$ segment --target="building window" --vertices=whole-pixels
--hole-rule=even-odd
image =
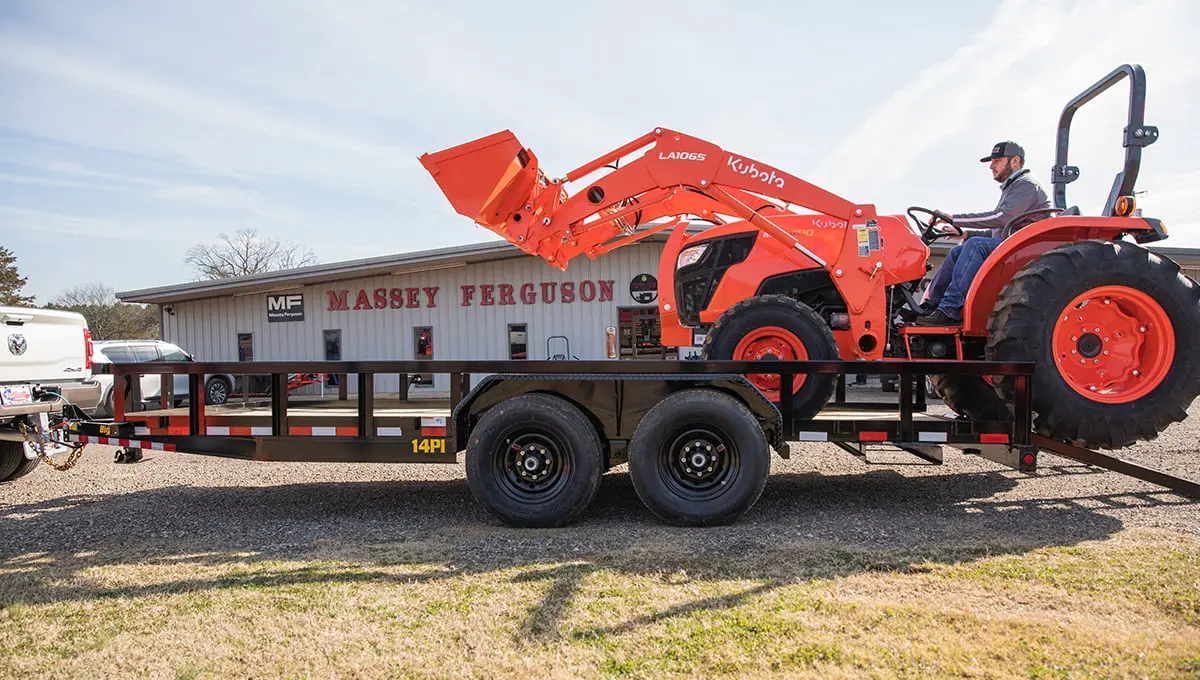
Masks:
[[[254,361],[253,342],[253,333],[237,333],[238,361]]]
[[[508,334],[509,358],[513,360],[521,360],[528,359],[527,324],[522,323],[518,324],[508,324]]]
[[[342,356],[341,329],[335,329],[333,330],[323,330],[324,357],[326,361],[342,361]]]
[[[673,360],[678,359],[677,347],[663,347],[661,343],[661,322],[657,307],[649,307],[627,308],[623,307],[618,309],[619,319],[619,359],[660,359]]]
[[[414,327],[414,359],[419,360],[434,360],[433,343],[433,327]],[[410,374],[410,384],[416,387],[433,387],[433,374],[429,373]]]

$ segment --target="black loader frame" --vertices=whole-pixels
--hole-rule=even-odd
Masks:
[[[590,502],[604,470],[626,462],[641,500],[664,521],[689,525],[732,522],[753,505],[765,482],[771,452],[788,459],[790,442],[827,442],[865,459],[871,448],[901,449],[933,464],[941,464],[944,446],[977,455],[1020,472],[1035,472],[1039,449],[1102,467],[1200,498],[1200,485],[1108,455],[1038,436],[1032,432],[1031,364],[952,360],[848,361],[447,361],[239,362],[114,364],[105,368],[132,392],[131,404],[139,404],[137,374],[163,375],[163,410],[125,412],[123,390],[116,388],[113,420],[72,420],[62,430],[68,443],[93,443],[262,461],[456,463],[465,451],[468,477],[474,496],[504,522],[524,526],[559,526],[578,516]],[[923,378],[930,374],[1005,376],[1015,384],[1007,420],[983,421],[929,414],[926,407]],[[837,374],[842,385],[847,374],[897,375],[900,399],[889,403],[849,403],[840,388],[832,404],[812,419],[793,419],[789,403],[795,381],[814,374]],[[273,388],[269,403],[250,410],[204,404],[203,376],[214,373],[270,374]],[[376,400],[375,376],[415,373],[450,375],[450,400],[439,408],[406,401],[404,389],[389,404]],[[323,373],[357,377],[357,397],[335,401],[332,409],[301,401],[283,389],[291,373]],[[773,404],[747,380],[746,374],[778,374],[783,403]],[[169,409],[172,373],[190,376],[187,409]],[[733,501],[721,498],[724,489],[742,489]]]

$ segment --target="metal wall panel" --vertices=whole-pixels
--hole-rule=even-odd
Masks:
[[[529,359],[546,359],[549,336],[567,336],[571,355],[585,360],[606,358],[605,328],[618,325],[619,307],[657,307],[657,301],[645,304],[635,302],[630,293],[630,282],[641,273],[656,275],[661,244],[630,245],[592,261],[584,256],[571,261],[565,273],[537,258],[523,254],[514,258],[415,273],[333,282],[274,292],[304,295],[304,321],[267,322],[267,294],[207,299],[171,304],[173,314],[165,314],[164,338],[185,348],[201,361],[237,361],[237,333],[252,333],[255,360],[324,360],[323,330],[341,330],[343,360],[413,359],[416,355],[414,327],[432,326],[434,359],[508,359],[508,323],[526,323]],[[379,376],[376,386],[379,391],[395,391],[400,383],[397,376]],[[437,375],[433,391],[448,391],[448,377]],[[409,307],[409,288],[416,289],[416,307]],[[382,292],[383,308],[378,308],[377,291]],[[534,294],[532,305],[521,293]],[[611,300],[600,300],[611,291]],[[357,389],[352,377],[350,391]],[[564,302],[564,282],[568,293]]]

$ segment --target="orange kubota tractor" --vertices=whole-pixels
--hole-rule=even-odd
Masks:
[[[419,158],[457,212],[564,271],[577,255],[596,257],[657,232],[670,231],[659,265],[661,334],[664,346],[692,346],[694,331],[705,332],[704,359],[886,360],[899,358],[980,359],[1036,363],[1032,394],[1036,430],[1045,436],[1097,448],[1116,448],[1153,437],[1183,417],[1200,390],[1200,355],[1191,349],[1200,330],[1200,289],[1173,261],[1140,245],[1167,238],[1164,224],[1135,210],[1134,188],[1142,148],[1157,140],[1158,129],[1144,124],[1145,76],[1139,65],[1123,65],[1070,101],[1061,115],[1052,177],[1055,207],[1018,218],[1035,220],[1002,243],[983,264],[967,296],[962,327],[922,327],[904,323],[898,311],[904,304],[915,309],[918,286],[929,270],[930,243],[963,234],[934,211],[913,206],[905,215],[879,215],[871,203],[851,201],[768,164],[677,131],[658,128],[556,179],[543,173],[533,152],[506,130]],[[1126,158],[1101,215],[1086,216],[1066,204],[1065,185],[1080,175],[1067,161],[1070,122],[1078,108],[1127,76],[1130,82],[1129,121],[1124,133]],[[1006,380],[967,376],[931,376],[931,381],[948,407],[971,419],[1005,418]],[[795,418],[812,418],[834,394],[836,376],[816,374],[796,378],[793,401]],[[770,399],[778,401],[778,376],[748,376]],[[712,225],[697,233],[687,227],[693,221]]]

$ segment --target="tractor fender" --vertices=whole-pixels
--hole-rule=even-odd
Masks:
[[[1157,220],[1128,217],[1090,217],[1067,215],[1047,218],[1021,229],[1002,242],[982,264],[974,279],[965,301],[963,312],[963,331],[965,335],[988,336],[987,324],[1002,288],[1024,266],[1051,249],[1070,243],[1087,240],[1113,240],[1127,233],[1137,234],[1162,230]]]

